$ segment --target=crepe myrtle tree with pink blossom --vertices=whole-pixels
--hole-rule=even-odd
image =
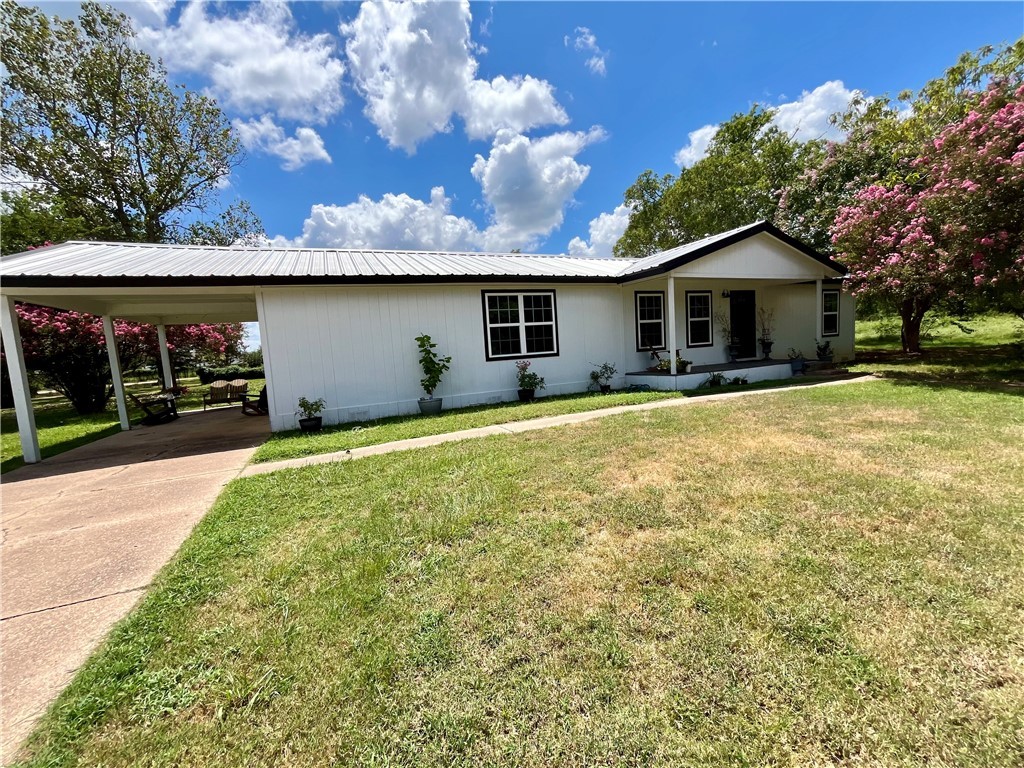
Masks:
[[[942,130],[911,164],[917,170],[916,184],[871,185],[856,193],[853,204],[839,209],[834,226],[833,240],[839,260],[849,267],[848,287],[855,295],[871,297],[896,308],[902,320],[903,351],[920,352],[920,323],[928,311],[942,302],[964,300],[1013,311],[1024,320],[1024,140],[1024,87],[1019,76],[991,82],[966,116]]]
[[[89,314],[19,303],[16,307],[27,367],[38,375],[44,383],[64,395],[79,414],[99,413],[104,410],[113,392],[102,318]],[[241,348],[242,333],[241,324],[200,324],[167,326],[167,340],[172,359],[181,362],[196,358],[225,361],[237,353]],[[132,373],[147,363],[159,363],[158,336],[154,325],[115,320],[114,331],[123,370]]]

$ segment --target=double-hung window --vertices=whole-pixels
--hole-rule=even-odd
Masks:
[[[483,294],[486,353],[487,359],[520,358],[540,356],[553,356],[558,354],[558,343],[555,297],[555,291],[492,292],[486,290]]]
[[[822,336],[837,336],[839,333],[839,301],[840,299],[839,290],[830,289],[822,291]]]
[[[713,342],[712,327],[712,297],[710,291],[686,291],[686,321],[687,347],[711,346]]]
[[[643,292],[637,291],[635,297],[636,333],[637,351],[662,350],[666,349],[665,329],[664,292]]]

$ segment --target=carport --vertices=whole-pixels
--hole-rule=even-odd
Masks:
[[[231,275],[215,279],[183,272],[175,267],[208,251],[210,271],[224,268],[225,248],[146,246],[146,259],[139,259],[142,249],[125,244],[72,242],[3,258],[0,270],[0,294],[4,303],[0,312],[3,347],[6,352],[23,455],[26,463],[40,462],[40,452],[15,301],[96,315],[102,318],[120,424],[124,431],[131,429],[114,327],[116,319],[156,325],[161,349],[162,379],[168,388],[173,382],[166,338],[167,325],[261,321],[260,305],[262,297],[258,286],[244,284],[244,277]],[[153,264],[153,250],[167,257],[165,263]],[[266,357],[267,391],[271,389],[269,361]],[[264,348],[268,336],[260,322]]]

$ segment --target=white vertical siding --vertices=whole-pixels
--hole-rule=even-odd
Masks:
[[[276,431],[296,426],[295,407],[300,396],[326,399],[325,423],[331,423],[418,411],[417,399],[423,395],[415,336],[427,332],[438,345],[439,353],[452,356],[452,366],[436,392],[449,408],[516,398],[515,360],[486,361],[481,290],[519,290],[521,286],[409,286],[383,287],[263,288],[263,310],[273,373],[271,425]],[[609,361],[620,370],[619,385],[625,372],[624,339],[633,324],[622,317],[622,290],[617,286],[530,286],[526,289],[553,289],[556,296],[559,355],[533,359],[533,369],[546,378],[546,395],[586,390],[593,366]]]

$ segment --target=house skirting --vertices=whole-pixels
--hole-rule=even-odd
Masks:
[[[792,377],[792,368],[788,361],[738,361],[734,363],[700,366],[693,366],[690,373],[680,373],[674,376],[668,373],[642,372],[626,373],[626,385],[648,385],[652,390],[673,391],[695,389],[707,379],[710,373],[720,372],[728,378],[743,376],[750,382],[787,379]]]

